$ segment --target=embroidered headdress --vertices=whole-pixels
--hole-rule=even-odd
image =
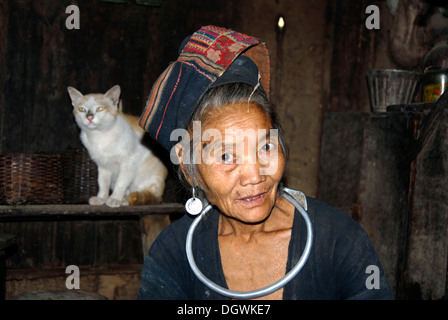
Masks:
[[[261,40],[235,31],[214,26],[205,26],[184,40],[179,50],[180,54],[177,60],[169,65],[167,69],[161,74],[153,86],[140,119],[140,124],[150,135],[154,139],[160,143],[168,152],[177,141],[170,141],[170,135],[173,130],[179,128],[186,129],[190,121],[191,117],[201,98],[208,89],[215,85],[236,82],[244,82],[256,86],[261,78],[261,86],[269,98],[270,69],[268,52],[265,43]]]

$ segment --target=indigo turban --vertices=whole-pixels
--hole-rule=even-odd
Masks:
[[[211,87],[228,83],[243,82],[256,86],[259,81],[259,74],[261,79],[261,86],[269,98],[270,69],[268,52],[265,43],[261,40],[232,30],[214,26],[205,26],[184,40],[179,49],[180,54],[177,60],[169,65],[167,69],[161,74],[154,84],[146,102],[145,108],[140,118],[139,124],[143,128],[168,151],[178,142],[169,140],[172,131],[179,128],[186,129],[197,106],[204,93]]]

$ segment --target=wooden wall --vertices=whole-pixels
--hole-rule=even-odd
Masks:
[[[320,198],[347,213],[365,229],[369,236],[379,257],[392,290],[396,292],[396,283],[400,277],[401,271],[398,267],[403,246],[405,242],[404,227],[407,214],[407,204],[410,181],[410,162],[408,158],[408,147],[413,141],[411,126],[414,116],[410,114],[394,113],[386,115],[374,115],[367,113],[348,111],[346,112],[331,112],[326,114],[324,124],[322,144]]]
[[[206,24],[230,26],[238,19],[238,14],[234,12],[234,1],[227,1],[214,4],[195,0],[162,2],[161,7],[141,6],[130,0],[125,4],[116,4],[98,0],[85,2],[37,0],[8,0],[0,2],[0,53],[3,58],[0,62],[0,151],[7,153],[61,153],[81,146],[78,128],[73,119],[71,103],[66,88],[70,85],[85,93],[106,91],[115,84],[121,85],[124,112],[140,115],[153,83],[170,62],[176,59],[178,46],[185,37]],[[170,173],[167,184],[165,201],[181,201],[184,197],[184,192],[177,182],[169,161],[169,154],[147,135],[145,141],[170,169]],[[67,29],[65,24],[68,17],[66,7],[72,3],[78,5],[80,13],[80,29]]]
[[[71,115],[71,105],[65,88],[70,84],[84,92],[103,92],[115,84],[121,84],[125,112],[140,115],[151,87],[156,78],[176,56],[179,43],[202,25],[213,24],[231,28],[259,37],[267,42],[271,58],[271,90],[291,146],[291,158],[287,170],[289,185],[313,196],[317,196],[320,155],[320,149],[323,115],[329,111],[370,111],[365,72],[371,68],[397,68],[389,51],[389,36],[394,26],[394,18],[384,1],[321,0],[312,2],[301,0],[259,0],[237,1],[163,0],[160,7],[141,6],[130,0],[125,4],[115,4],[97,0],[88,2],[36,0],[5,0],[0,5],[0,54],[5,57],[0,63],[0,107],[1,111],[0,150],[4,152],[57,152],[79,146],[78,130]],[[69,30],[64,26],[68,15],[64,10],[71,3],[78,4],[80,11],[80,29]],[[381,20],[379,30],[366,28],[366,7],[373,4],[379,7]],[[281,35],[275,27],[279,15],[285,16],[286,28]],[[169,160],[165,151],[148,141],[165,160]]]
[[[105,91],[117,83],[121,86],[124,111],[136,115],[140,114],[153,82],[172,60],[176,59],[178,46],[184,38],[205,24],[232,25],[232,19],[237,20],[238,14],[233,12],[235,1],[216,3],[191,0],[181,1],[163,1],[160,7],[141,6],[130,0],[125,4],[116,4],[100,1],[0,0],[0,151],[26,153],[60,153],[80,146],[79,132],[73,119],[72,108],[66,89],[70,84],[85,93]],[[139,286],[142,257],[141,233],[139,221],[93,219],[89,220],[48,221],[36,219],[30,222],[3,222],[0,231],[18,234],[19,242],[17,252],[8,259],[7,299],[31,290],[65,290],[65,267],[72,263],[80,266],[83,277],[84,290],[103,294],[112,299],[135,299]],[[80,29],[67,29],[65,23],[68,16],[65,11],[69,4],[77,4],[80,11]],[[172,173],[168,181],[166,202],[171,202],[183,197]],[[148,138],[149,143],[164,161],[170,158]]]
[[[66,89],[70,84],[85,93],[94,92],[104,92],[117,83],[122,87],[123,108],[127,112],[139,115],[153,82],[171,60],[176,59],[178,45],[187,34],[197,29],[203,22],[222,24],[224,17],[231,16],[225,12],[232,8],[231,2],[215,6],[199,5],[197,1],[186,1],[170,2],[160,7],[141,6],[129,1],[127,5],[103,2],[99,0],[79,3],[80,15],[80,29],[67,29],[64,24],[69,15],[64,12],[71,1],[8,1],[0,6],[2,14],[6,19],[1,22],[0,41],[3,55],[1,92],[2,96],[1,104],[2,114],[1,131],[2,139],[1,148],[3,152],[56,152],[79,145],[78,131],[71,114],[71,106]],[[178,19],[185,12],[189,12],[185,19]],[[197,19],[199,12],[203,19]],[[221,11],[220,16],[214,13]]]
[[[141,6],[130,0],[125,4],[115,4],[102,1],[5,0],[0,2],[0,98],[0,152],[47,153],[61,152],[80,146],[78,131],[73,119],[66,86],[73,86],[84,92],[104,92],[116,83],[122,87],[124,110],[129,113],[139,115],[154,81],[172,60],[176,59],[178,46],[184,38],[204,25],[213,24],[231,28],[266,40],[271,56],[271,80],[273,98],[285,127],[290,144],[291,156],[287,171],[289,186],[299,189],[312,196],[318,196],[321,156],[321,139],[324,117],[328,111],[356,111],[370,112],[365,73],[369,68],[393,68],[397,67],[390,57],[388,42],[394,18],[386,6],[386,1],[321,0],[317,1],[295,0],[218,0],[214,1],[192,0],[163,0],[160,7]],[[381,13],[381,30],[369,30],[365,27],[366,7],[371,4],[378,5]],[[64,24],[68,16],[64,9],[71,4],[77,4],[80,10],[80,29],[67,29]],[[288,24],[281,35],[276,28],[276,20],[281,13]],[[169,161],[168,154],[148,141],[165,162]],[[174,191],[171,200],[180,192],[172,174],[169,181]],[[73,224],[66,229],[74,233]]]
[[[331,26],[338,12],[327,10],[327,0],[313,2],[292,0],[206,1],[197,0],[173,1],[162,0],[161,7],[141,6],[130,0],[125,4],[115,4],[97,0],[87,2],[36,0],[5,0],[0,5],[1,20],[0,25],[0,52],[5,57],[0,64],[1,152],[58,152],[80,146],[77,128],[72,118],[70,101],[66,91],[68,84],[84,92],[104,92],[115,84],[121,84],[125,112],[140,115],[152,84],[169,63],[177,57],[178,46],[184,38],[204,25],[213,24],[231,28],[266,40],[271,55],[272,89],[274,99],[292,145],[291,163],[288,167],[289,185],[314,196],[317,189],[322,111],[328,102],[332,39]],[[76,3],[80,10],[80,29],[67,29],[64,24],[69,14],[65,13],[66,6]],[[281,38],[276,29],[277,18],[282,13],[285,17],[287,26]],[[167,160],[167,154],[148,141]]]
[[[414,149],[410,171],[410,184],[406,219],[404,233],[404,242],[401,250],[399,267],[403,270],[397,283],[397,292],[402,299],[448,300],[448,227],[448,203],[447,198],[448,174],[448,128],[447,124],[448,116],[448,93],[444,93],[425,120],[421,128],[418,143]]]

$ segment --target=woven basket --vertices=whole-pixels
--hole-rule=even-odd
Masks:
[[[62,181],[62,169],[61,156],[57,154],[52,155],[38,154],[4,153],[0,155],[0,202],[4,204],[22,204],[26,203],[35,204],[43,204],[62,203],[63,198]]]
[[[64,203],[71,204],[82,204],[87,203],[90,197],[95,196],[98,192],[98,185],[97,181],[98,171],[97,166],[90,157],[86,149],[81,147],[80,149],[70,150],[64,153],[62,158],[63,168],[63,181]]]

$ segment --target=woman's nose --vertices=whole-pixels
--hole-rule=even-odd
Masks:
[[[252,164],[248,163],[240,164],[240,176],[241,174],[240,181],[241,185],[243,185],[256,184],[261,182],[264,180],[264,176],[262,175],[260,171],[261,167],[258,161],[257,162]]]

